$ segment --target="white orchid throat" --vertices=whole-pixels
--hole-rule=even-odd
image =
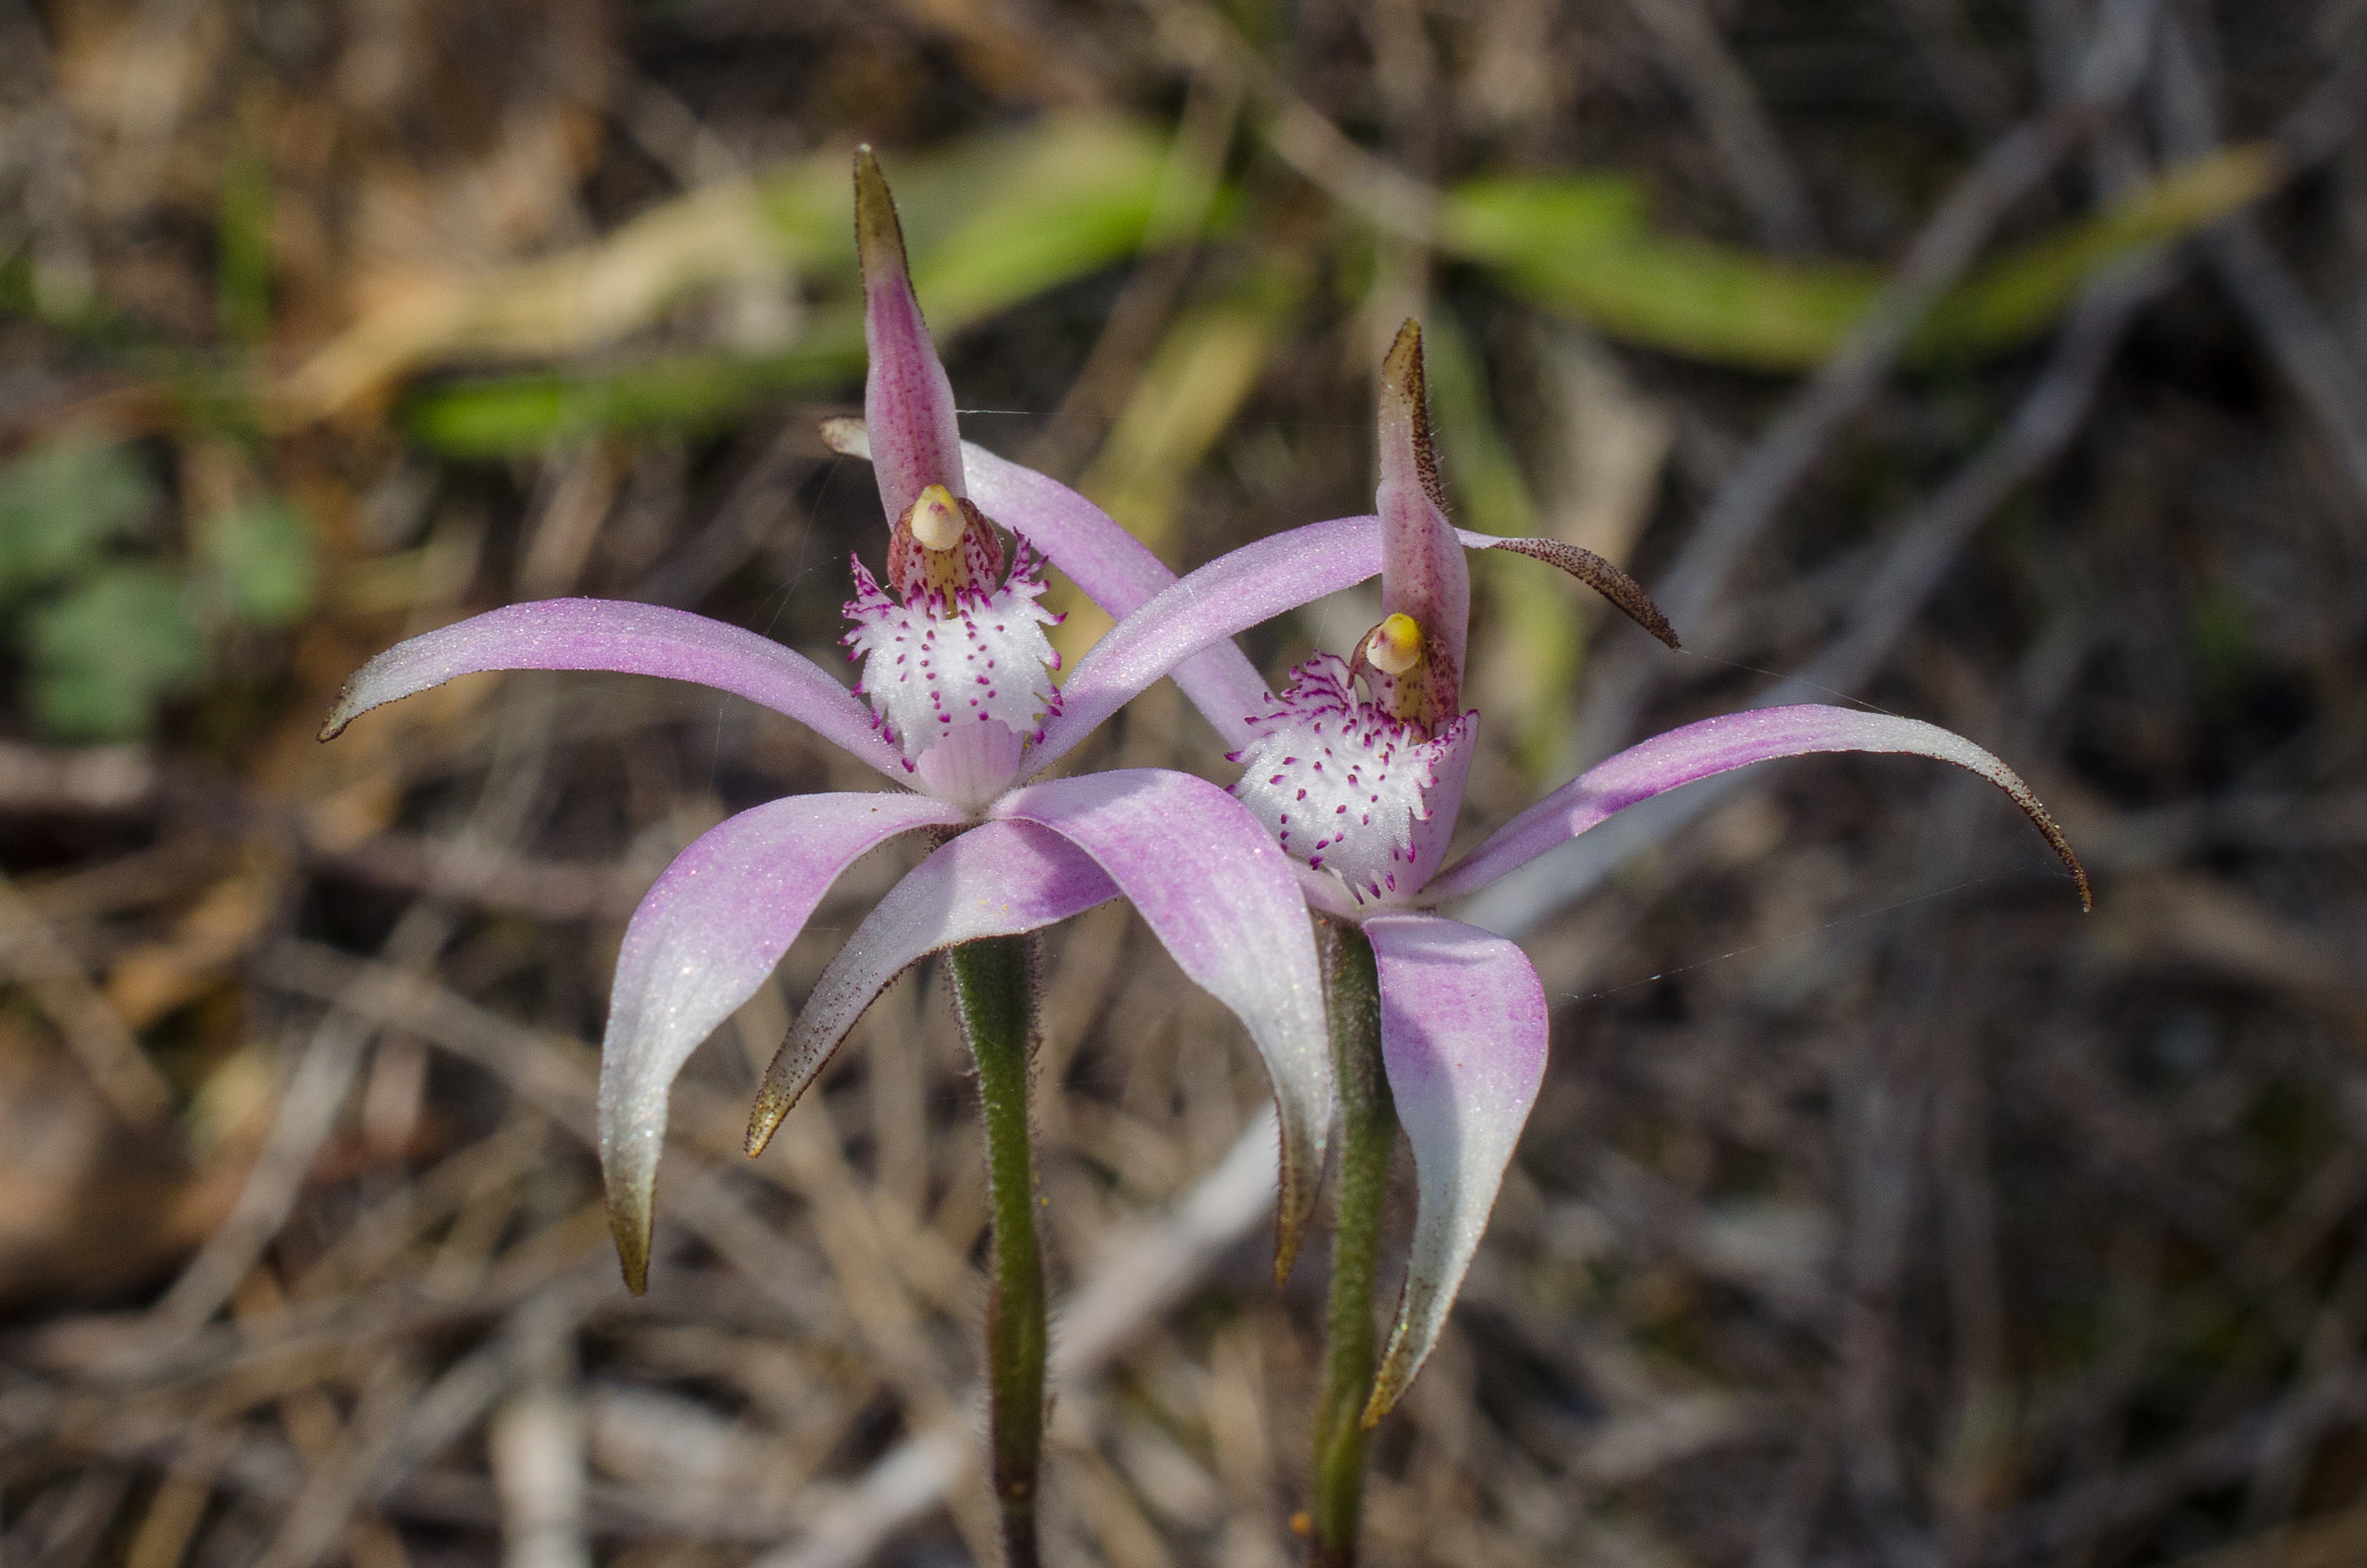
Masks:
[[[867,700],[884,735],[899,749],[908,771],[923,771],[924,757],[951,740],[965,752],[978,749],[998,727],[990,751],[1008,750],[1014,762],[1023,741],[1041,739],[1043,722],[1059,711],[1059,695],[1050,677],[1060,662],[1043,631],[1062,618],[1041,607],[1042,561],[1023,546],[1006,581],[991,590],[957,593],[950,609],[936,595],[923,595],[899,604],[858,561],[853,565],[856,595],[843,608],[853,628],[843,640],[863,668],[856,691]]]
[[[1339,878],[1358,904],[1410,900],[1438,869],[1451,836],[1476,736],[1477,714],[1469,711],[1427,739],[1418,728],[1357,696],[1347,664],[1333,654],[1318,654],[1293,670],[1290,688],[1250,721],[1258,737],[1229,757],[1246,769],[1232,792],[1295,859]]]

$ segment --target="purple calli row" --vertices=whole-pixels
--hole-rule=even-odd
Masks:
[[[1360,925],[1377,958],[1383,1065],[1417,1166],[1417,1215],[1407,1279],[1365,1419],[1393,1405],[1434,1345],[1542,1078],[1549,1014],[1536,971],[1513,943],[1433,913],[1639,800],[1760,760],[1838,750],[1922,755],[1967,768],[2007,791],[2074,869],[2062,837],[2012,770],[1963,738],[1918,722],[1819,705],[1753,711],[1688,724],[1621,753],[1529,808],[1453,865],[1445,865],[1479,720],[1459,707],[1468,596],[1465,548],[1512,549],[1569,569],[1673,647],[1675,638],[1641,589],[1606,561],[1556,542],[1498,539],[1450,527],[1430,458],[1417,333],[1409,323],[1384,371],[1378,514],[1318,523],[1255,543],[1180,579],[1092,503],[1056,481],[959,441],[949,384],[913,299],[892,207],[867,154],[858,160],[858,213],[871,360],[864,418],[825,427],[834,449],[872,459],[891,533],[884,585],[863,571],[849,613],[870,707],[803,656],[754,633],[675,610],[580,598],[511,606],[400,644],[356,673],[329,720],[326,738],[366,710],[467,673],[508,669],[611,670],[683,679],[743,696],[805,723],[904,791],[792,796],[739,813],[685,849],[635,909],[620,953],[603,1050],[599,1126],[612,1220],[629,1284],[645,1283],[654,1184],[671,1081],[695,1047],[761,985],[838,876],[868,850],[909,830],[951,835],[881,900],[826,969],[766,1077],[750,1131],[755,1151],[881,989],[919,957],[961,942],[1036,930],[1118,896],[1130,900],[1186,972],[1242,1018],[1270,1073],[1283,1128],[1276,1270],[1287,1270],[1312,1210],[1335,1091],[1308,912]],[[1232,793],[1180,773],[1139,769],[1039,782],[1042,773],[1136,693],[1170,674],[1246,766]],[[1276,699],[1230,639],[1251,626],[1379,575],[1385,617],[1346,660],[1318,654]],[[1041,627],[1041,554],[1118,620],[1056,692]],[[1006,576],[998,523],[1018,537]]]

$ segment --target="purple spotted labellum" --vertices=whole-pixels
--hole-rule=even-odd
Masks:
[[[1310,909],[1360,927],[1376,955],[1382,1068],[1417,1167],[1417,1218],[1397,1312],[1362,1419],[1370,1426],[1398,1399],[1436,1343],[1543,1077],[1548,1035],[1547,1003],[1534,968],[1514,943],[1436,913],[1628,806],[1705,777],[1771,759],[1830,752],[1905,753],[1953,763],[2004,789],[2070,867],[2085,906],[2088,882],[2063,836],[2027,786],[1999,758],[1955,734],[1913,720],[1813,704],[1752,710],[1682,725],[1612,757],[1522,812],[1456,864],[1446,864],[1481,718],[1459,704],[1469,591],[1465,548],[1506,549],[1562,566],[1673,649],[1676,635],[1638,584],[1602,559],[1559,542],[1501,539],[1450,527],[1429,451],[1418,327],[1407,322],[1383,366],[1377,516],[1332,520],[1268,538],[1192,572],[1095,648],[1066,686],[1071,714],[1098,700],[1087,676],[1223,634],[1379,574],[1385,615],[1346,659],[1320,653],[1295,668],[1291,686],[1231,724],[1196,690],[1191,695],[1225,735],[1249,734],[1232,756],[1244,769],[1233,791],[1295,862]]]
[[[1179,772],[1141,768],[1039,782],[1036,775],[1130,697],[1170,671],[1196,702],[1235,715],[1249,711],[1263,686],[1221,630],[1164,636],[1137,616],[1173,616],[1174,600],[1148,607],[1175,577],[1105,515],[1057,482],[960,443],[950,385],[914,299],[893,204],[867,149],[856,160],[856,205],[870,356],[863,421],[836,421],[827,434],[840,449],[871,456],[890,528],[884,584],[856,562],[848,643],[864,667],[855,694],[802,655],[756,633],[671,608],[581,598],[513,605],[404,642],[373,659],[347,683],[322,732],[327,739],[367,710],[472,672],[533,669],[614,670],[689,681],[742,696],[795,719],[876,770],[898,790],[792,796],[740,812],[698,838],[661,875],[632,916],[620,951],[601,1055],[599,1143],[613,1229],[629,1285],[645,1287],[655,1181],[672,1081],[693,1050],[763,983],[838,876],[869,850],[907,831],[933,830],[943,842],[881,901],[826,970],[762,1083],[748,1141],[758,1150],[872,999],[910,963],[957,943],[1034,931],[1120,896],[1131,901],[1184,971],[1241,1018],[1269,1069],[1283,1131],[1276,1272],[1288,1270],[1314,1200],[1333,1094],[1313,936],[1291,864],[1250,813],[1220,788]],[[1047,557],[1112,615],[1130,661],[1086,660],[1061,700],[1039,599]]]

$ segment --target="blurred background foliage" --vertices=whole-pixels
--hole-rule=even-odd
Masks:
[[[1557,1003],[1554,1071],[1449,1343],[1377,1447],[1375,1562],[2289,1568],[2367,1561],[2367,157],[2357,137],[2367,11],[2318,0],[0,0],[0,1557],[39,1563],[925,1564],[991,1558],[970,1456],[979,1206],[968,1085],[934,974],[902,982],[764,1162],[736,1155],[743,1091],[825,958],[896,867],[861,866],[682,1091],[650,1297],[620,1292],[587,1143],[592,1055],[621,922],[669,855],[725,813],[788,791],[863,784],[788,725],[656,684],[559,676],[464,682],[312,743],[338,683],[394,639],[512,599],[583,592],[692,607],[829,654],[849,550],[879,561],[872,485],[814,434],[861,395],[847,156],[880,147],[972,438],[1076,484],[1179,569],[1275,528],[1368,507],[1372,373],[1402,317],[1425,320],[1435,420],[1459,520],[1594,548],[1650,583],[1693,651],[1664,656],[1518,559],[1480,561],[1471,682],[1488,718],[1468,813],[1476,832],[1627,739],[1752,700],[1869,701],[1962,729],[2027,772],[2099,875],[2085,923],[2012,812],[1912,769],[1807,762],[1691,793],[1489,894],[1469,918],[1525,937]],[[1256,1184],[1225,1185],[1265,1091],[1231,1028],[1113,909],[1047,940],[1042,1157],[1067,1357],[1046,1509],[1058,1561],[1267,1565],[1292,1558],[1321,1259],[1278,1295],[1262,1279]],[[1209,735],[1167,688],[1140,701],[1085,761],[1227,772]],[[1272,677],[1375,619],[1352,595],[1245,639]],[[1071,666],[1108,620],[1060,587]]]

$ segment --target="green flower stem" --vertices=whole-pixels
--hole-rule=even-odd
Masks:
[[[1035,1227],[1028,1096],[1034,1028],[1034,985],[1027,937],[987,938],[954,947],[948,954],[958,1015],[977,1066],[987,1144],[992,1264],[987,1325],[993,1487],[1002,1519],[1006,1568],[1038,1568],[1036,1507],[1043,1424],[1047,1339],[1046,1294]]]
[[[1376,1361],[1374,1301],[1380,1230],[1397,1121],[1381,1062],[1377,970],[1371,945],[1357,926],[1326,923],[1325,930],[1329,1029],[1343,1111],[1341,1186],[1332,1262],[1325,1384],[1317,1413],[1309,1561],[1316,1568],[1349,1568],[1355,1562],[1367,1436],[1360,1418],[1372,1388]]]

